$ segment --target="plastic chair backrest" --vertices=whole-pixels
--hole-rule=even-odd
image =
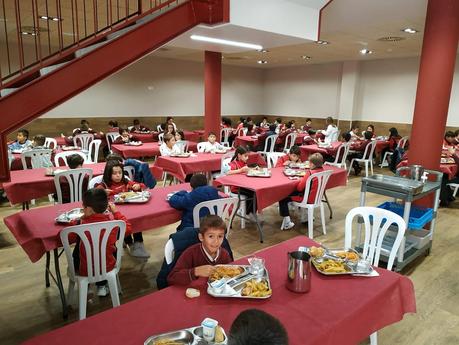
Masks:
[[[246,127],[242,127],[237,131],[236,135],[239,136],[245,136],[247,132],[248,129]]]
[[[275,144],[278,137],[277,133],[276,135],[271,135],[266,138],[263,152],[267,153],[268,152],[274,152]]]
[[[221,165],[220,174],[226,174],[230,169],[229,165],[234,155],[234,152],[228,152],[224,154],[223,154],[221,158]]]
[[[158,126],[157,124],[157,130],[158,132],[162,132],[163,131],[162,126],[160,123]]]
[[[197,151],[200,152],[204,152],[205,150],[206,142],[201,142],[197,144]]]
[[[121,135],[117,132],[110,132],[106,133],[106,138],[108,149],[111,150],[111,144]]]
[[[177,146],[180,150],[180,152],[184,153],[188,151],[188,141],[184,140],[179,140],[181,141],[177,141],[175,145],[177,145]]]
[[[402,217],[390,211],[384,209],[373,207],[358,207],[349,211],[346,217],[345,224],[345,248],[352,248],[352,225],[353,219],[357,216],[363,218],[365,230],[365,235],[362,256],[373,265],[377,266],[379,262],[381,250],[384,238],[388,229],[392,224],[396,224],[398,229],[396,237],[390,252],[386,269],[391,270],[397,253],[405,234],[406,224]]]
[[[51,162],[52,149],[30,149],[32,150],[23,151],[21,154],[21,160],[24,171],[28,169],[27,158],[30,158],[31,164],[32,169],[50,167],[44,162]]]
[[[399,141],[397,145],[398,148],[404,149],[407,142],[409,138],[408,136],[403,136],[405,137],[402,137]]]
[[[195,206],[193,210],[193,216],[194,228],[199,228],[200,224],[200,213],[201,209],[205,208],[209,210],[209,214],[214,215],[220,216],[227,225],[227,232],[228,232],[230,224],[229,220],[233,217],[237,209],[236,208],[238,202],[238,198],[234,197],[232,198],[224,198],[206,201],[200,203]]]
[[[86,162],[88,158],[83,152],[79,151],[65,151],[57,153],[54,157],[54,164],[56,167],[61,166],[60,162],[61,160],[63,161],[65,166],[68,166],[67,159],[67,157],[72,155],[76,154],[82,157],[84,160]]]
[[[89,134],[78,134],[73,137],[73,140],[74,146],[78,146],[82,148],[81,149],[85,150],[89,150],[89,144],[93,139],[94,141],[94,136],[95,135],[87,133]]]
[[[338,148],[337,153],[336,151],[335,161],[333,162],[335,165],[339,165],[345,163],[349,152],[350,146],[350,142],[343,142]]]
[[[89,180],[88,187],[88,189],[90,189],[94,188],[96,184],[98,184],[102,183],[103,179],[103,175],[98,175],[100,176],[96,176]]]
[[[56,149],[57,147],[57,143],[56,139],[50,137],[46,137],[44,146],[49,149]]]
[[[295,143],[297,135],[295,132],[294,132],[287,134],[287,136],[285,138],[285,142],[283,152],[288,153],[288,152],[290,149]]]
[[[172,239],[169,239],[166,243],[164,251],[165,260],[168,265],[172,263],[174,258],[174,250],[175,252],[174,244]]]
[[[86,175],[89,181],[92,179],[93,172],[92,169],[86,168],[80,168],[78,169],[71,169],[66,171],[60,172],[55,174],[54,178],[54,182],[57,194],[59,204],[63,204],[63,199],[61,185],[61,179],[65,177],[65,180],[68,184],[70,192],[69,196],[70,198],[68,202],[77,202],[82,201],[82,197],[85,190],[83,190],[83,185]]]
[[[126,172],[129,179],[129,180],[134,181],[135,172],[135,168],[133,166],[127,165],[123,167],[124,172]]]
[[[163,140],[164,134],[165,133],[160,133],[158,136],[158,140],[160,144],[164,143],[164,138]]]
[[[229,137],[232,132],[232,128],[222,128],[220,132],[220,140],[223,146],[229,146]]]
[[[285,155],[285,153],[281,152],[268,152],[267,155],[267,162],[268,168],[274,168],[276,165],[279,158]]]
[[[76,273],[75,272],[73,258],[72,254],[73,250],[69,242],[69,234],[76,234],[80,239],[80,245],[84,246],[87,260],[87,276],[89,283],[93,283],[105,280],[107,276],[106,255],[108,240],[113,231],[117,231],[116,251],[117,251],[115,269],[119,270],[121,264],[121,260],[123,249],[123,241],[125,236],[126,226],[125,222],[120,220],[83,224],[64,228],[60,233],[60,236],[68,262],[68,271],[72,280],[75,280]]]
[[[100,150],[101,140],[99,139],[95,139],[91,141],[89,145],[89,150],[88,154],[87,161],[92,163],[96,163],[98,162],[99,148]]]
[[[362,160],[363,159],[367,160],[371,160],[373,157],[374,152],[376,147],[377,142],[376,140],[372,140],[365,148],[365,149]]]
[[[328,180],[332,173],[332,170],[325,170],[317,173],[310,175],[306,182],[304,195],[303,200],[300,204],[306,205],[308,204],[317,206],[321,204]],[[312,185],[314,181],[317,181],[317,188],[315,198],[312,204],[308,203],[309,195]]]

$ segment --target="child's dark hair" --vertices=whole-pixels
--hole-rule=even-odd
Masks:
[[[351,128],[352,131],[356,129],[360,129],[361,128],[357,125],[353,125]]]
[[[231,127],[232,125],[232,120],[226,117],[222,117],[222,123],[226,125]]]
[[[248,132],[252,132],[253,130],[254,125],[252,124],[248,124],[247,122],[247,130]]]
[[[295,154],[299,156],[301,155],[301,151],[298,145],[294,145],[290,148],[289,153],[291,154]]]
[[[454,134],[456,137],[459,136],[459,129],[455,131]]]
[[[70,169],[76,169],[79,165],[83,165],[84,161],[83,157],[77,154],[73,154],[67,157],[67,165],[68,165]]]
[[[239,119],[240,122],[244,123],[246,121],[245,117],[241,116]]]
[[[190,180],[190,184],[193,189],[195,189],[202,186],[206,186],[208,182],[206,176],[203,174],[196,174],[192,176]]]
[[[275,121],[280,124],[281,122],[282,124],[282,120],[279,116],[278,119],[277,117]]]
[[[370,124],[366,127],[368,128],[369,126],[372,130],[373,133],[374,131],[374,125]]]
[[[208,137],[212,135],[216,136],[216,133],[214,132],[209,132],[208,135]]]
[[[109,187],[112,183],[112,176],[113,170],[115,167],[119,167],[123,173],[122,181],[123,183],[127,183],[127,179],[124,175],[124,165],[118,161],[112,160],[106,163],[103,175],[103,182]]]
[[[329,124],[334,125],[334,121],[333,117],[327,117],[326,119],[326,123]]]
[[[166,119],[166,122],[170,122],[168,121],[173,120],[173,117],[172,116],[168,116]]]
[[[287,331],[278,319],[263,311],[256,309],[247,309],[239,314],[233,322],[230,329],[228,340],[228,345],[287,345],[289,344]]]
[[[134,119],[133,122],[134,127],[135,125],[139,125],[140,123],[140,121],[138,119]]]
[[[115,127],[118,127],[118,122],[114,120],[110,120],[108,123],[109,126],[117,128]]]
[[[169,142],[173,137],[174,139],[174,135],[170,133],[166,133],[165,135],[164,133],[163,139],[164,143],[165,143]]]
[[[347,142],[349,142],[351,138],[351,136],[350,132],[345,132],[342,134],[342,138]]]
[[[29,131],[26,129],[22,128],[18,130],[17,133],[20,133],[28,139],[29,137]]]
[[[373,132],[367,131],[364,132],[364,137],[366,140],[370,140],[373,136]]]
[[[389,129],[390,134],[390,138],[393,137],[398,137],[399,135],[398,130],[394,127],[393,127]]]
[[[447,131],[444,136],[444,138],[451,137],[455,137],[455,133],[451,131]]]
[[[216,215],[209,215],[201,219],[200,225],[199,232],[203,236],[207,230],[211,228],[215,228],[220,229],[226,231],[226,225],[222,218]]]
[[[122,163],[124,162],[124,160],[119,154],[113,153],[111,153],[105,158],[106,162],[111,161],[116,161]]]
[[[44,135],[40,134],[34,136],[33,141],[35,142],[35,146],[43,146],[45,145],[46,137]]]
[[[268,120],[268,117],[267,116],[263,116],[263,120]]]
[[[323,165],[324,160],[322,155],[319,153],[314,153],[309,156],[309,160],[315,167],[316,168],[321,168]]]
[[[108,197],[105,190],[97,188],[87,189],[83,194],[82,202],[84,207],[91,207],[95,213],[99,213],[100,214],[105,212],[108,206]]]
[[[245,147],[241,146],[238,146],[235,151],[233,158],[230,160],[233,161],[237,159],[239,154],[242,155],[248,153],[248,151]]]
[[[307,122],[312,122],[311,118],[307,118],[306,121]]]
[[[89,121],[85,120],[87,119],[83,119],[80,121],[80,125],[85,125],[89,126]]]
[[[252,120],[253,119],[249,116],[248,118],[247,116],[246,122],[251,122]]]
[[[127,128],[121,127],[119,127],[119,131],[118,129],[120,135],[124,134],[122,133],[125,132],[129,132]]]
[[[177,134],[179,134],[181,138],[181,140],[185,140],[185,136],[183,131],[182,130],[178,130],[174,133]]]
[[[83,132],[88,132],[89,130],[89,126],[85,123],[83,123],[80,128],[80,131]]]

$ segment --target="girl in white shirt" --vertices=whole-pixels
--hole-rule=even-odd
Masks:
[[[215,133],[211,132],[210,132],[208,136],[208,141],[203,144],[201,149],[203,153],[204,152],[208,152],[223,151],[227,149],[222,145],[216,141],[217,138]]]
[[[163,138],[164,142],[160,146],[160,152],[161,156],[171,156],[172,154],[176,154],[180,153],[180,149],[175,145],[176,141],[174,135],[170,134],[171,133],[166,133]]]
[[[338,129],[334,123],[334,121],[332,117],[327,117],[326,122],[327,126],[327,130],[322,130],[322,133],[325,137],[324,142],[326,143],[330,143],[334,142],[338,140]]]

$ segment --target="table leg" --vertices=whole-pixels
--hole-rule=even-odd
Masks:
[[[259,232],[260,238],[260,243],[263,243],[263,231],[257,215],[257,199],[255,194],[254,192],[253,205],[253,213],[257,227]]]
[[[324,195],[325,201],[326,202],[330,212],[330,219],[334,218],[333,217],[333,213],[330,203],[326,194],[326,191],[324,191]]]
[[[50,253],[48,250],[46,253],[46,259],[45,276],[45,283],[46,287],[49,287],[50,285],[49,277],[50,263]]]
[[[62,304],[63,310],[63,318],[66,319],[68,318],[68,306],[66,300],[65,292],[63,286],[59,265],[59,256],[58,249],[54,249],[53,254],[54,252],[54,259],[56,278],[56,283],[58,287]]]

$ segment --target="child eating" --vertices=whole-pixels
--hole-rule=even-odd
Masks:
[[[214,215],[210,215],[201,220],[199,232],[199,239],[201,243],[193,245],[185,250],[178,260],[174,268],[168,275],[167,280],[169,285],[187,285],[201,277],[208,278],[212,273],[215,265],[227,264],[232,261],[229,254],[225,249],[221,247],[225,236],[226,226],[223,220],[218,216]]]
[[[208,139],[208,141],[204,143],[203,148],[201,148],[202,152],[209,152],[224,151],[226,150],[225,147],[215,140],[217,140],[217,137],[215,133],[213,132],[209,132]]]
[[[164,142],[160,145],[160,150],[161,156],[171,156],[171,155],[180,153],[180,149],[175,145],[176,143],[175,135],[170,133],[166,133],[163,138]]]
[[[293,145],[290,149],[288,154],[285,155],[279,158],[276,164],[276,168],[277,167],[289,166],[292,163],[301,163],[301,158],[300,160],[301,152],[299,146],[295,145]]]
[[[28,130],[24,129],[19,129],[17,132],[16,141],[8,145],[8,149],[12,151],[22,151],[25,149],[29,148],[32,144],[32,143],[29,139],[28,141],[29,134]]]

